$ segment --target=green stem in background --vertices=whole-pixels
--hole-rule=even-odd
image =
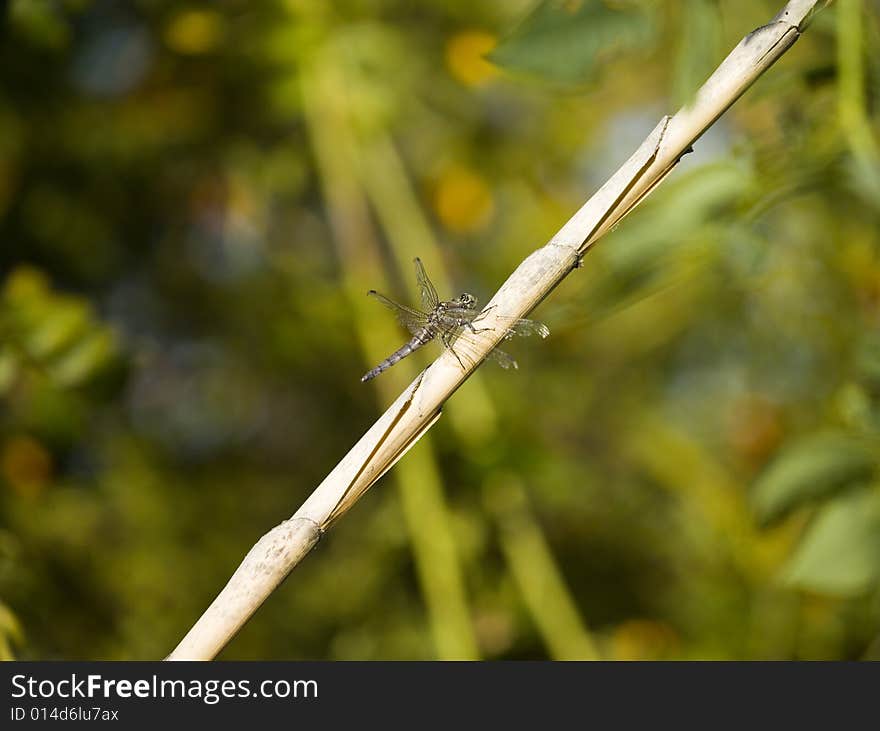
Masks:
[[[515,506],[515,516],[490,511],[498,526],[503,554],[527,608],[550,655],[555,659],[597,659],[594,641],[578,613],[577,606],[566,585],[559,567],[537,521],[532,514],[520,485],[510,480],[493,488],[483,486],[483,498],[488,506],[502,501]],[[440,263],[439,248],[412,187],[404,165],[391,140],[384,133],[374,132],[361,146],[361,176],[368,195],[400,267],[406,272],[415,253],[438,265],[430,270],[444,290],[452,293]],[[484,446],[499,440],[497,412],[478,372],[470,379],[468,398],[450,401],[445,409],[462,451],[476,458]],[[489,494],[510,489],[511,494],[503,498]]]
[[[837,55],[839,120],[853,153],[861,167],[874,169],[880,160],[880,152],[872,133],[867,108],[865,89],[865,50],[864,17],[862,0],[837,0]]]
[[[356,155],[344,90],[343,70],[338,67],[339,60],[334,54],[321,53],[313,64],[301,70],[305,117],[335,241],[341,259],[345,290],[355,315],[356,330],[368,364],[373,364],[386,355],[387,346],[398,334],[387,318],[377,318],[361,284],[365,276],[375,283],[382,280],[378,246],[361,185],[351,173]],[[428,442],[401,463],[395,477],[438,657],[442,659],[474,659],[478,657],[478,649],[467,603],[461,567],[450,528],[451,524],[433,451]],[[401,384],[413,376],[412,365],[398,364],[396,373],[377,383],[383,401],[393,398]]]
[[[483,492],[485,504],[494,517],[498,527],[500,544],[518,589],[553,658],[559,660],[599,660],[599,654],[589,632],[582,622],[577,606],[569,592],[564,579],[538,523],[529,507],[526,494],[520,481],[514,475],[506,474],[485,484]]]

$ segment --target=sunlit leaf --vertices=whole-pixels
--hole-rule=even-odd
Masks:
[[[12,649],[12,644],[19,645],[23,643],[23,633],[22,628],[17,618],[6,605],[0,602],[0,661],[14,660],[14,655]]]
[[[5,338],[6,349],[0,355],[0,389],[11,385],[18,371],[16,367],[31,368],[52,378],[56,387],[67,387],[81,384],[108,365],[115,358],[117,351],[116,337],[113,332],[99,321],[84,299],[53,291],[44,275],[31,267],[20,267],[12,273],[4,284],[0,301],[0,315],[8,332]]]
[[[874,490],[863,489],[847,496],[838,498],[823,507],[810,526],[785,571],[785,580],[792,585],[818,592],[846,596],[863,593],[880,582],[880,495]]]
[[[876,467],[876,457],[863,442],[845,434],[829,432],[810,436],[789,444],[757,481],[753,496],[753,501],[758,518],[765,523],[771,522],[781,517],[794,508],[808,501],[832,494],[836,491],[871,477]]]
[[[599,0],[544,0],[488,55],[491,61],[512,71],[558,83],[572,84],[589,82],[595,75],[598,67],[608,62],[610,57],[633,48],[642,48],[653,39],[653,25],[645,3],[635,2],[610,3]]]
[[[3,285],[3,297],[16,305],[20,305],[35,301],[45,296],[48,288],[48,282],[46,276],[38,270],[32,267],[24,265],[15,269],[8,277]]]
[[[35,357],[44,358],[70,345],[77,339],[83,336],[90,326],[88,310],[84,303],[71,301],[51,308],[46,311],[40,321],[26,336],[25,343],[27,351]]]
[[[99,331],[93,333],[79,342],[76,346],[52,363],[50,371],[55,380],[60,384],[66,386],[78,385],[108,364],[114,355],[114,338],[109,332]]]

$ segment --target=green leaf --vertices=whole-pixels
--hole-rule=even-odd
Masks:
[[[806,502],[832,494],[841,489],[872,476],[876,467],[875,456],[864,442],[846,434],[835,432],[814,434],[786,447],[773,463],[758,479],[753,494],[753,501],[759,520],[766,524],[778,519],[796,507]]]
[[[752,173],[742,165],[725,160],[685,172],[667,185],[665,189],[656,193],[653,202],[641,209],[639,216],[614,232],[614,246],[605,250],[603,255],[613,268],[616,276],[634,275],[656,266],[667,266],[671,254],[684,245],[700,227],[718,217],[718,213],[741,197],[753,181]]]
[[[4,604],[0,601],[0,661],[8,661],[14,659],[13,644],[18,645],[23,644],[23,630],[18,620],[11,610]]]
[[[17,360],[13,352],[8,348],[0,347],[0,398],[7,393],[14,383],[18,368]]]
[[[28,267],[20,267],[11,273],[0,292],[0,324],[8,323],[4,329],[10,332],[6,335],[0,331],[0,341],[5,341],[0,354],[0,392],[12,385],[22,364],[33,366],[49,375],[56,387],[71,387],[83,384],[111,364],[118,355],[118,345],[114,332],[96,318],[93,311],[84,299],[52,291],[44,275]]]
[[[863,489],[837,499],[822,508],[808,529],[784,573],[785,581],[794,586],[818,592],[842,596],[858,595],[870,590],[880,579],[880,495],[874,490]]]
[[[91,325],[89,311],[84,302],[69,299],[65,301],[58,301],[51,307],[47,307],[45,311],[27,334],[24,343],[28,352],[37,359],[44,359],[67,347],[85,335]]]
[[[861,379],[874,389],[880,389],[880,338],[874,331],[867,334],[859,345],[856,360],[857,373]]]
[[[673,78],[673,96],[677,104],[686,104],[690,102],[696,91],[716,67],[718,58],[721,52],[721,27],[720,16],[717,0],[689,0],[683,7],[679,48]]]
[[[70,30],[58,7],[58,3],[51,2],[47,0],[13,0],[9,10],[9,17],[13,28],[34,44],[50,49],[61,49],[68,45],[71,35]]]
[[[115,341],[113,336],[108,330],[99,330],[91,333],[50,365],[49,371],[56,383],[66,387],[79,385],[87,380],[110,363],[115,355]]]
[[[488,55],[491,61],[511,71],[557,83],[568,84],[586,83],[596,75],[597,68],[615,54],[634,48],[641,48],[652,41],[654,27],[644,3],[630,1],[612,3],[599,0],[544,0]]]

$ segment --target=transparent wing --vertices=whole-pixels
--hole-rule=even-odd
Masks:
[[[479,345],[475,339],[475,335],[465,324],[454,327],[443,328],[442,339],[445,346],[453,348],[460,361],[471,363],[475,360],[475,355],[479,350]],[[507,331],[503,339],[507,340],[515,336],[537,335],[545,339],[549,334],[549,328],[541,322],[525,319],[510,319],[500,318],[502,326],[507,326]],[[504,351],[494,348],[488,355],[486,359],[495,361],[502,367],[506,369],[517,369],[518,365],[515,359]],[[468,318],[462,313],[463,317],[471,322],[477,333],[481,331],[480,322],[481,317]]]
[[[480,345],[476,340],[474,335],[465,327],[446,327],[441,330],[441,340],[445,347],[453,350],[460,363],[469,365],[473,365],[477,359],[477,354],[480,349]],[[494,361],[506,369],[517,369],[518,365],[514,358],[502,350],[495,348],[487,355],[486,359]]]
[[[439,304],[439,298],[436,290],[427,275],[420,259],[417,256],[414,261],[417,279],[420,289],[422,305],[425,311],[430,312]]]
[[[372,289],[367,294],[377,300],[386,307],[394,312],[399,322],[413,334],[417,334],[426,326],[428,319],[427,315],[420,311],[398,303],[393,301]]]
[[[537,335],[542,338],[546,338],[550,332],[548,327],[544,324],[538,321],[523,319],[519,319],[509,326],[505,339],[515,336],[522,336]]]
[[[475,346],[466,336],[470,333],[464,327],[455,325],[445,325],[441,323],[437,326],[441,336],[441,340],[445,343],[452,344],[460,340],[466,342],[471,347]]]
[[[515,336],[520,336],[539,335],[542,339],[547,337],[550,333],[549,328],[543,323],[538,321],[526,319],[521,319],[515,320],[511,318],[499,317],[500,322],[507,326],[507,331],[503,339],[509,339]],[[472,319],[475,328],[479,330],[482,317],[490,310],[484,310]]]
[[[493,360],[499,364],[503,369],[517,369],[518,365],[515,359],[507,353],[496,348],[487,356],[487,360]]]

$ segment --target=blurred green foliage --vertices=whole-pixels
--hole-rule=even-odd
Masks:
[[[596,0],[573,2],[566,0],[541,0],[525,19],[490,53],[489,58],[511,71],[534,75],[545,81],[553,80],[565,84],[582,84],[595,78],[602,65],[611,64],[616,58],[642,48],[653,40],[649,13],[650,3],[626,2],[611,4]]]
[[[486,298],[528,251],[542,244],[674,106],[686,100],[738,39],[779,11],[770,0],[507,2],[222,1],[11,0],[0,24],[0,656],[28,658],[159,658],[168,652],[204,610],[258,536],[291,514],[415,372],[405,361],[366,387],[358,377],[406,337],[363,294],[373,286],[405,299],[414,255],[423,257],[443,296],[467,289]],[[322,542],[227,648],[223,658],[880,658],[880,192],[877,101],[880,96],[880,30],[875,2],[838,0],[699,143],[669,180],[609,236],[534,314],[552,328],[548,341],[513,345],[521,370],[510,374],[487,366],[451,399],[439,424]]]

